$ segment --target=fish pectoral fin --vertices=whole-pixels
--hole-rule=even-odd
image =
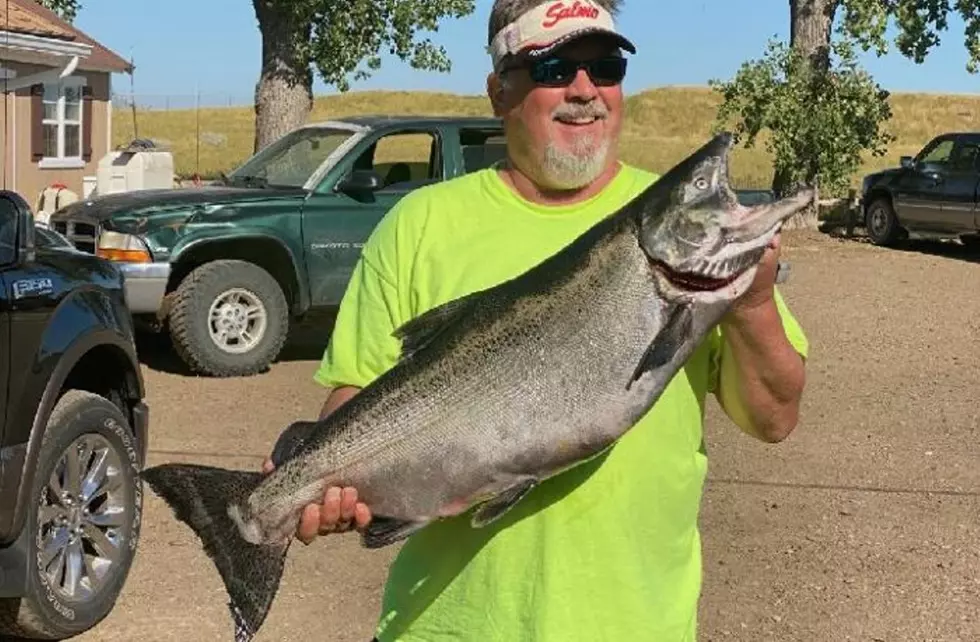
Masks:
[[[472,527],[481,528],[495,521],[501,517],[520,501],[533,488],[537,485],[538,480],[532,478],[523,480],[507,488],[479,506],[473,515],[471,521]]]
[[[410,521],[374,515],[362,534],[362,543],[365,548],[371,549],[384,547],[406,538],[426,525],[426,521]]]
[[[677,352],[677,346],[685,341],[690,333],[693,319],[689,306],[677,306],[669,315],[663,326],[653,339],[647,349],[626,385],[628,390],[644,373],[668,364]]]
[[[433,308],[399,326],[393,333],[395,338],[401,341],[402,352],[400,357],[401,361],[407,360],[415,353],[424,348],[445,330],[450,327],[470,310],[478,293],[473,293],[448,302]]]

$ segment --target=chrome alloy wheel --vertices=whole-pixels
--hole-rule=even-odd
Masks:
[[[125,503],[123,463],[119,454],[105,437],[95,433],[89,433],[79,437],[62,453],[41,494],[38,516],[39,571],[45,576],[48,586],[64,600],[76,602],[88,600],[95,596],[110,577],[112,571],[125,554],[120,548],[122,539],[120,532],[125,524],[132,519],[131,510]]]
[[[262,301],[251,291],[241,288],[232,288],[219,295],[210,306],[208,318],[208,328],[211,339],[221,350],[234,354],[242,354],[250,351],[263,339],[268,323],[268,314]]]

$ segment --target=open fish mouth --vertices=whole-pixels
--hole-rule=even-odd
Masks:
[[[687,291],[700,292],[707,292],[720,290],[736,282],[742,275],[759,261],[764,253],[766,247],[728,257],[720,257],[714,260],[700,259],[683,268],[672,267],[664,261],[657,259],[651,261],[651,265],[668,281],[676,287]]]
[[[735,272],[728,276],[720,278],[709,276],[695,272],[687,272],[674,270],[663,261],[653,261],[652,265],[672,284],[679,288],[690,291],[714,291],[731,285],[743,272]]]

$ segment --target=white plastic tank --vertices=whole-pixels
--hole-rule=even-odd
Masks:
[[[112,193],[151,189],[172,189],[174,185],[174,166],[172,154],[168,151],[154,149],[152,145],[137,145],[135,140],[129,147],[110,152],[99,161],[95,191],[101,195]]]

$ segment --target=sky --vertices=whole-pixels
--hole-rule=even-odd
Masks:
[[[132,79],[123,73],[113,77],[113,90],[120,93],[136,92],[138,104],[192,106],[199,90],[202,104],[250,104],[261,64],[261,39],[251,2],[247,0],[83,0],[75,25],[123,57],[134,59],[136,70]],[[710,79],[730,79],[744,60],[762,56],[768,38],[788,39],[789,15],[787,0],[626,0],[617,20],[621,29],[637,45],[637,55],[632,58],[624,89],[630,94],[665,85],[705,85]],[[465,18],[445,21],[431,39],[445,47],[454,65],[450,73],[416,71],[393,56],[384,56],[382,68],[369,79],[351,84],[353,89],[435,90],[469,94],[482,94],[489,60],[484,48],[487,19],[493,0],[477,0],[475,12]],[[941,45],[919,66],[894,50],[881,59],[869,53],[862,56],[862,64],[884,88],[894,92],[980,93],[980,76],[967,73],[962,20],[952,16]],[[313,90],[318,94],[335,93],[336,89],[318,79]]]

